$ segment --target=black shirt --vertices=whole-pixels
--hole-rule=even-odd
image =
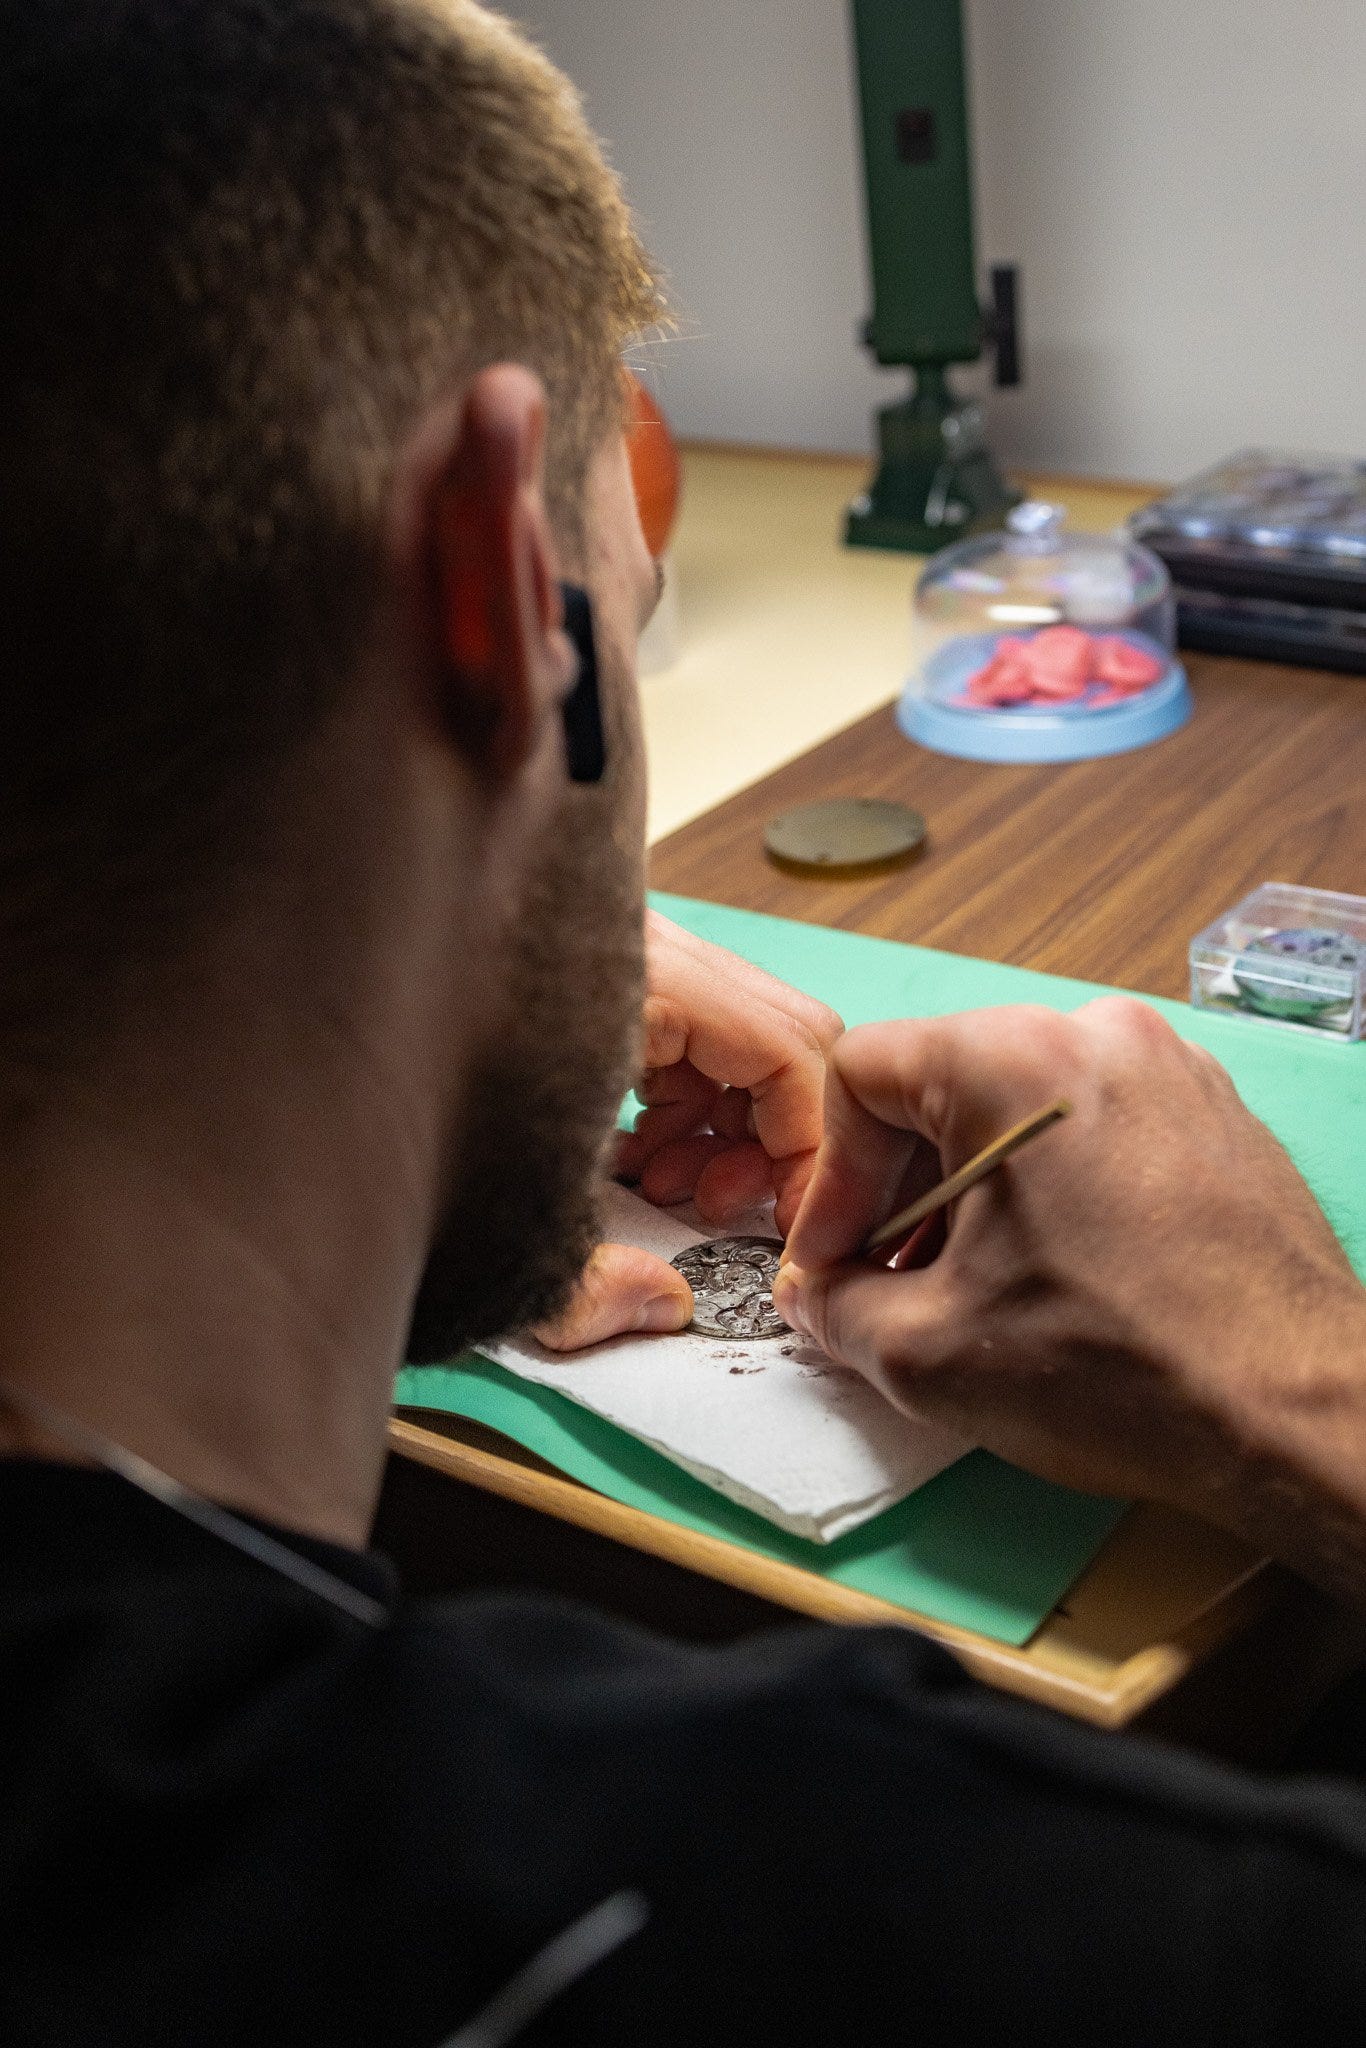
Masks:
[[[0,1465],[0,2044],[372,2044],[436,2048],[576,1915],[625,1886],[645,1895],[648,1924],[550,2005],[521,2038],[530,2044],[993,2044],[1025,2041],[1238,2044],[1359,2039],[1366,2024],[1366,1794],[1350,1778],[1257,1778],[1074,1726],[990,1696],[909,1632],[803,1629],[722,1651],[673,1647],[564,1604],[511,1596],[406,1605],[383,1561],[287,1536],[294,1548],[386,1601],[388,1625],[369,1629],[106,1474],[10,1460]]]

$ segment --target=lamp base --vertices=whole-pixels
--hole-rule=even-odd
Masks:
[[[912,397],[883,409],[877,416],[881,462],[872,487],[852,503],[846,516],[844,539],[848,545],[928,554],[972,533],[998,528],[1022,496],[1005,484],[985,443],[980,407],[973,401],[958,401],[949,389],[943,365],[920,368]]]

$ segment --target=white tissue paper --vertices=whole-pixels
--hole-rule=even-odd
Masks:
[[[861,1377],[833,1364],[824,1353],[792,1335],[747,1341],[708,1337],[690,1330],[674,1336],[624,1336],[570,1355],[551,1352],[525,1336],[483,1348],[502,1366],[521,1377],[555,1389],[632,1434],[734,1501],[801,1537],[832,1541],[915,1490],[971,1448],[944,1430],[910,1420],[894,1409]],[[678,1211],[660,1210],[623,1188],[611,1188],[604,1210],[604,1236],[669,1258],[708,1235],[772,1234],[771,1219],[748,1220],[723,1233],[695,1229]]]

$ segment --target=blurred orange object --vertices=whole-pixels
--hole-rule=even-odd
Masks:
[[[627,448],[642,529],[651,554],[658,559],[664,554],[674,523],[680,495],[680,464],[676,445],[664,416],[638,378],[630,370],[626,372],[630,410]]]

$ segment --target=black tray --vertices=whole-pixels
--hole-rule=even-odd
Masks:
[[[1366,612],[1237,596],[1217,591],[1176,585],[1178,644],[1184,648],[1366,675]]]

